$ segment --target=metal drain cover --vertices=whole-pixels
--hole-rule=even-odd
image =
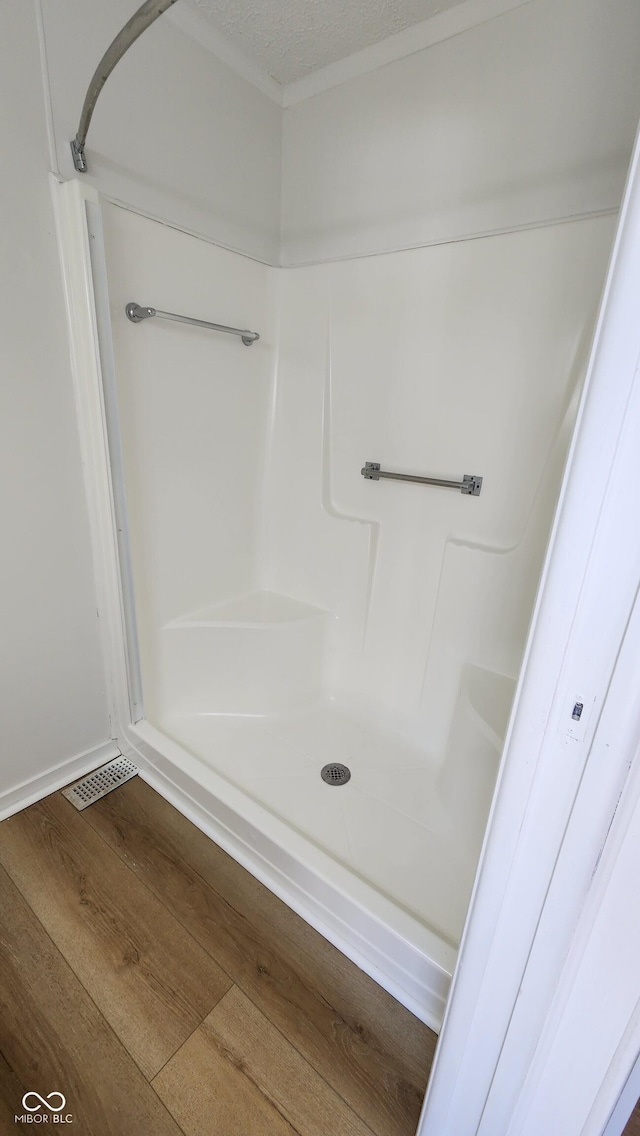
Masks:
[[[137,768],[127,757],[119,756],[93,772],[75,784],[63,790],[62,795],[73,804],[76,809],[82,810],[139,773]]]
[[[339,786],[346,784],[351,778],[351,773],[349,769],[346,765],[339,763],[331,763],[324,766],[321,771],[321,777],[328,785]]]

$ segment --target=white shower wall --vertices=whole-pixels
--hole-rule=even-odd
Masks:
[[[460,934],[497,768],[500,748],[572,425],[613,228],[612,218],[600,218],[497,237],[300,269],[275,270],[109,204],[103,207],[146,713],[147,719],[454,944]],[[123,315],[127,300],[258,330],[262,339],[249,349],[234,338],[154,319],[135,327]],[[435,487],[365,481],[359,473],[366,459],[396,470],[457,478],[468,472],[485,478],[479,499]],[[351,765],[353,780],[338,794],[320,782],[319,766],[335,759]]]
[[[612,219],[603,218],[496,237],[282,272],[279,283],[281,319],[275,420],[269,453],[264,571],[266,585],[335,614],[325,672],[329,691],[378,715],[387,714],[397,730],[442,761],[465,666],[471,665],[516,678],[572,426],[613,229]],[[480,499],[437,488],[363,479],[359,474],[365,460],[381,462],[383,468],[455,479],[467,473],[485,477]]]
[[[146,712],[152,718],[169,698],[157,642],[160,629],[183,614],[256,587],[260,571],[261,496],[275,354],[275,270],[118,207],[106,204],[103,209],[126,482]],[[260,343],[246,350],[235,337],[215,337],[174,322],[154,321],[135,327],[124,317],[124,305],[128,300],[261,331]]]

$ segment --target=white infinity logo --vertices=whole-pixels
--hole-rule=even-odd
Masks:
[[[65,1107],[66,1099],[62,1093],[56,1091],[49,1093],[45,1099],[38,1092],[29,1091],[22,1097],[22,1104],[25,1109],[30,1112],[34,1112],[44,1106],[52,1112],[59,1112]],[[61,1102],[57,1107],[50,1103],[52,1097],[57,1097]],[[31,1107],[27,1102],[29,1098],[35,1098],[38,1103]]]

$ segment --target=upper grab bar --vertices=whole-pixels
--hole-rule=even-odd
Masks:
[[[260,338],[259,333],[232,327],[164,311],[146,306],[142,306],[130,301],[125,307],[125,312],[129,320],[134,323],[138,323],[147,318],[156,317],[177,321],[239,336],[245,346],[250,346]]]

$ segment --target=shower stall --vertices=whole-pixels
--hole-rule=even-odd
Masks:
[[[53,187],[70,319],[72,349],[110,674],[120,742],[147,779],[257,876],[435,1030],[441,1022],[486,828],[542,566],[576,417],[616,221],[613,208],[574,210],[531,223],[495,225],[448,240],[388,241],[390,248],[267,263],[153,216],[78,179]]]
[[[200,824],[435,1028],[439,1026],[491,803],[515,685],[578,400],[613,229],[608,216],[476,240],[297,269],[272,268],[135,213],[72,184],[63,188],[66,212],[87,229],[129,637],[129,678],[135,707],[131,738],[187,794]],[[132,302],[259,333],[255,342],[178,320],[126,318]],[[372,458],[417,480],[375,479],[365,465]],[[323,768],[346,765],[350,780],[323,780]],[[470,469],[482,482],[473,494],[462,480]],[[419,481],[422,477],[461,482],[458,487]]]

